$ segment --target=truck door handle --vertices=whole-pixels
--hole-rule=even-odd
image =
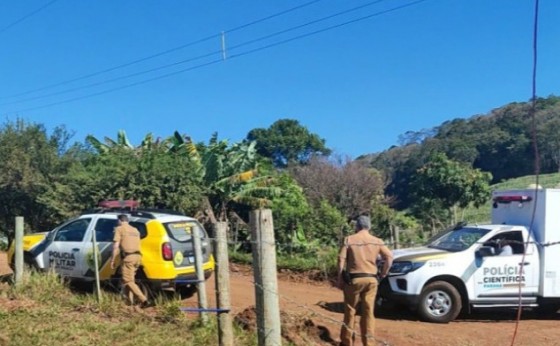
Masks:
[[[74,252],[78,252],[79,250],[79,248],[73,248],[72,251]]]
[[[523,262],[518,264],[521,266],[521,265],[525,266],[530,264],[530,262]]]

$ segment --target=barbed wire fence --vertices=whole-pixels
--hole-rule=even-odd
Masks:
[[[253,254],[253,260],[254,280],[250,281],[255,288],[256,304],[256,317],[257,321],[255,329],[259,336],[259,345],[273,346],[281,344],[281,321],[278,306],[279,301],[297,308],[301,311],[307,313],[313,318],[336,326],[340,328],[345,327],[351,330],[357,337],[361,336],[359,331],[352,326],[345,325],[342,321],[322,312],[317,309],[318,304],[304,304],[279,291],[276,281],[277,272],[276,259],[276,253],[279,248],[288,248],[294,244],[275,242],[271,214],[264,217],[260,215],[252,220],[265,220],[268,224],[264,226],[256,221],[251,221],[251,239],[243,241],[236,236],[234,239],[222,237],[221,241],[218,237],[208,239],[214,242],[225,242],[229,247],[243,246],[250,247]],[[525,244],[523,245],[534,244],[543,248],[560,244],[560,241],[542,243],[532,240],[522,241],[510,240],[510,243]],[[411,241],[398,243],[389,241],[384,244],[395,249],[423,245]],[[237,313],[234,320],[250,326],[252,322]],[[380,345],[391,345],[388,341],[372,336],[367,336]],[[274,278],[272,283],[262,279],[263,272],[267,273]],[[477,241],[471,244],[486,245],[492,245],[492,241],[482,242]],[[219,296],[224,285],[217,285],[215,294]],[[262,260],[274,260],[274,261],[263,266]],[[274,304],[275,308],[271,309],[267,304]],[[271,319],[271,311],[276,315]],[[230,305],[227,311],[233,311]],[[497,245],[498,241],[493,242]],[[239,306],[235,310],[239,310]]]
[[[318,304],[313,302],[313,306],[301,303],[285,294],[281,293],[278,288],[276,254],[279,246],[288,246],[292,244],[281,244],[275,241],[272,211],[268,209],[259,209],[251,212],[249,218],[250,240],[242,241],[229,239],[225,236],[226,222],[214,227],[213,237],[206,238],[214,243],[214,250],[221,249],[216,255],[216,266],[217,270],[215,290],[217,308],[205,308],[201,305],[196,312],[218,312],[219,345],[233,345],[233,336],[223,337],[228,332],[223,329],[230,329],[233,319],[231,315],[234,310],[230,301],[220,300],[220,297],[230,297],[229,288],[229,276],[224,276],[220,269],[227,268],[229,263],[228,257],[224,255],[224,247],[239,245],[250,246],[252,254],[252,266],[254,279],[250,281],[255,290],[255,303],[256,325],[255,329],[257,333],[259,346],[274,346],[282,344],[282,323],[279,306],[280,300],[297,308],[302,313],[306,313],[312,317],[340,328],[344,327],[348,329],[357,337],[361,337],[360,331],[353,326],[349,326],[337,319],[317,310]],[[235,316],[236,321],[248,325],[253,325],[242,313]],[[391,345],[386,341],[370,335],[366,336],[380,345]],[[331,344],[336,341],[332,338]]]
[[[212,238],[202,234],[192,234],[199,241],[193,240],[196,246],[201,247],[202,239],[213,242],[216,260],[215,291],[217,307],[209,307],[205,301],[198,300],[199,307],[191,310],[203,314],[212,312],[217,313],[220,345],[227,346],[234,344],[233,335],[233,311],[240,311],[240,306],[233,306],[230,297],[228,245],[250,244],[252,250],[254,279],[250,281],[255,290],[256,310],[256,331],[258,335],[259,346],[274,346],[282,344],[282,329],[279,305],[280,300],[299,309],[322,321],[335,325],[340,328],[344,327],[350,329],[358,337],[362,336],[353,326],[349,326],[327,314],[317,310],[317,304],[304,304],[279,291],[277,281],[277,275],[276,254],[278,247],[291,245],[275,242],[272,215],[271,210],[255,210],[250,215],[251,240],[247,241],[228,240],[227,233],[228,223],[217,224]],[[534,240],[521,240],[509,239],[510,244],[526,245],[533,244],[543,248],[559,245],[560,241],[539,242]],[[202,269],[202,258],[200,254],[194,257],[199,262],[196,266],[198,280],[192,281],[198,286],[199,291],[206,288],[199,283],[204,282],[204,273]],[[234,319],[247,325],[252,325],[250,320],[237,313]],[[390,345],[388,341],[372,336],[367,336],[380,345]],[[23,242],[23,227],[15,227],[20,231],[16,245]],[[16,262],[22,262],[18,267],[23,268],[23,258],[18,259],[18,253],[24,254],[21,248],[16,251]],[[481,242],[477,241],[470,244],[493,245],[491,241]],[[22,220],[17,220],[16,224],[23,224]],[[16,276],[23,270],[16,270]],[[494,244],[499,244],[497,239]],[[385,243],[390,246],[395,244]],[[407,245],[419,245],[413,243]]]

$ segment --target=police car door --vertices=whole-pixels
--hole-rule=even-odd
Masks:
[[[534,244],[528,244],[525,256],[523,256],[524,245],[521,231],[513,231],[508,234],[515,234],[515,238],[520,239],[514,244],[512,244],[513,254],[509,255],[500,255],[498,247],[495,255],[480,257],[476,257],[477,268],[474,274],[474,281],[475,301],[473,301],[475,306],[508,305],[516,305],[519,301],[519,289],[521,284],[521,289],[522,303],[525,304],[535,303],[538,290],[539,264],[538,252]],[[523,263],[523,270],[521,270],[521,263]],[[501,238],[501,234],[496,237]]]
[[[108,279],[112,273],[110,266],[110,261],[112,254],[112,250],[114,234],[114,230],[117,225],[117,216],[115,215],[103,214],[96,217],[94,221],[94,225],[91,232],[89,232],[86,241],[85,257],[82,263],[81,276],[93,280],[95,279],[95,260],[93,252],[93,234],[95,233],[98,252],[98,265],[100,277],[101,280]]]
[[[86,245],[85,241],[87,232],[91,227],[91,218],[80,218],[67,222],[56,229],[52,242],[47,247],[44,253],[44,261],[46,269],[51,269],[63,276],[76,278],[81,276],[80,272],[83,264],[83,259]]]

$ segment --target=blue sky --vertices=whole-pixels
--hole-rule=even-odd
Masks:
[[[165,138],[176,130],[189,135],[196,141],[207,141],[213,132],[233,142],[242,140],[251,129],[270,126],[274,121],[284,118],[296,119],[303,125],[326,140],[326,144],[338,154],[352,157],[384,150],[396,144],[400,134],[432,127],[451,119],[486,113],[507,103],[527,101],[531,96],[533,0],[428,0],[388,12],[382,12],[415,2],[410,0],[358,1],[301,0],[267,1],[109,0],[99,1],[42,0],[0,1],[0,116],[3,122],[19,118],[44,124],[50,129],[60,124],[75,132],[74,140],[83,141],[86,135],[115,138],[118,130],[125,130],[135,145],[148,133]],[[537,90],[539,96],[560,95],[560,0],[540,0]],[[253,40],[360,6],[364,7],[354,11],[248,44]],[[150,59],[101,74],[97,73],[163,52],[208,37],[205,41]],[[271,45],[377,13],[370,18],[266,48]],[[300,8],[240,29],[236,28],[299,6]],[[222,60],[220,32],[225,32],[226,60]],[[185,63],[177,63],[204,55],[208,57]],[[95,76],[67,82],[91,74]]]

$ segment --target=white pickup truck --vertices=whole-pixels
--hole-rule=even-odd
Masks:
[[[389,274],[380,285],[379,296],[384,300],[406,305],[418,313],[422,320],[431,322],[446,323],[455,319],[461,311],[470,312],[472,308],[510,308],[519,306],[537,308],[544,311],[557,311],[560,307],[560,231],[560,189],[525,189],[521,190],[495,191],[492,197],[492,224],[460,225],[431,239],[425,247],[398,250],[394,250],[394,261]],[[511,251],[503,251],[507,243]]]

